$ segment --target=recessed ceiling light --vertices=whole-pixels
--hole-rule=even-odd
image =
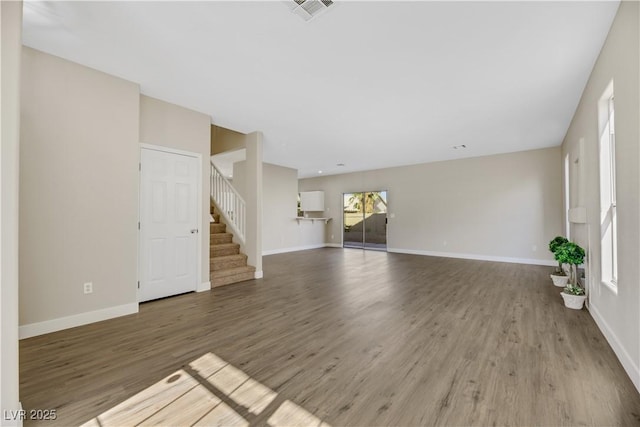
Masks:
[[[464,145],[453,146],[453,149],[465,149],[466,147],[466,145],[462,144]]]
[[[324,172],[322,170],[318,170],[318,174],[322,174]]]

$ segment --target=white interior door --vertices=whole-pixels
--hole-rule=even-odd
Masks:
[[[140,207],[140,284],[139,301],[146,301],[197,290],[198,204],[198,185],[200,181],[200,162],[197,157],[143,148],[141,152]]]

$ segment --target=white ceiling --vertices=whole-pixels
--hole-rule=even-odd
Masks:
[[[556,146],[561,143],[619,4],[615,1],[529,2],[356,2],[339,0],[328,11],[308,23],[292,13],[284,1],[233,2],[25,2],[23,44],[141,84],[141,93],[210,114],[214,124],[246,133],[259,130],[264,133],[264,161],[298,169],[300,177],[317,176],[319,169],[328,174]],[[467,144],[464,150],[452,150],[452,146]]]

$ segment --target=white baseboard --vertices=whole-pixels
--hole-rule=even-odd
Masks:
[[[473,254],[456,253],[429,251],[394,248],[388,248],[387,252],[421,255],[440,257],[465,259],[513,263],[552,266],[556,266],[558,262],[551,260],[531,259],[494,256]]]
[[[308,245],[302,246],[294,247],[278,249],[273,250],[263,251],[262,255],[264,256],[284,253],[293,252],[312,249],[322,248],[328,245],[323,243],[321,244]]]
[[[610,327],[595,305],[591,304],[589,306],[589,312],[593,318],[621,363],[638,391],[640,393],[640,369],[634,360],[630,356],[616,335]]]
[[[196,292],[202,292],[211,290],[211,283],[210,281],[208,282],[204,282],[199,285],[196,290]]]
[[[254,276],[255,279],[258,279],[263,278],[263,271],[261,270],[259,271],[255,271]]]
[[[467,254],[431,251],[418,250],[395,248],[387,248],[387,252],[421,255],[454,258],[478,260],[501,262],[538,265],[551,266],[557,266],[557,262],[552,260],[531,259],[493,256],[472,254]],[[325,243],[323,244],[318,244],[295,247],[279,249],[275,250],[263,251],[263,256],[291,252],[327,247],[338,248],[343,248],[342,244],[338,243]]]
[[[22,406],[21,402],[18,402],[18,408],[2,408],[2,412],[0,420],[0,425],[4,427],[23,427],[23,419],[26,418],[26,414]]]
[[[126,315],[133,314],[138,312],[138,303],[127,304],[78,314],[30,324],[23,325],[19,327],[19,339],[23,339],[45,334],[71,328],[105,320]]]

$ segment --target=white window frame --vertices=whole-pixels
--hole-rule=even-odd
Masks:
[[[570,197],[570,187],[571,183],[570,176],[570,153],[566,153],[564,161],[564,193],[565,215],[565,237],[569,240],[571,239],[570,234],[571,236],[570,210],[571,208]]]
[[[599,167],[600,171],[600,225],[601,245],[600,249],[601,255],[601,283],[617,294],[618,276],[617,231],[618,233],[617,215],[616,186],[615,132],[615,102],[613,92],[613,84],[611,83],[602,97],[598,107],[600,119]]]

